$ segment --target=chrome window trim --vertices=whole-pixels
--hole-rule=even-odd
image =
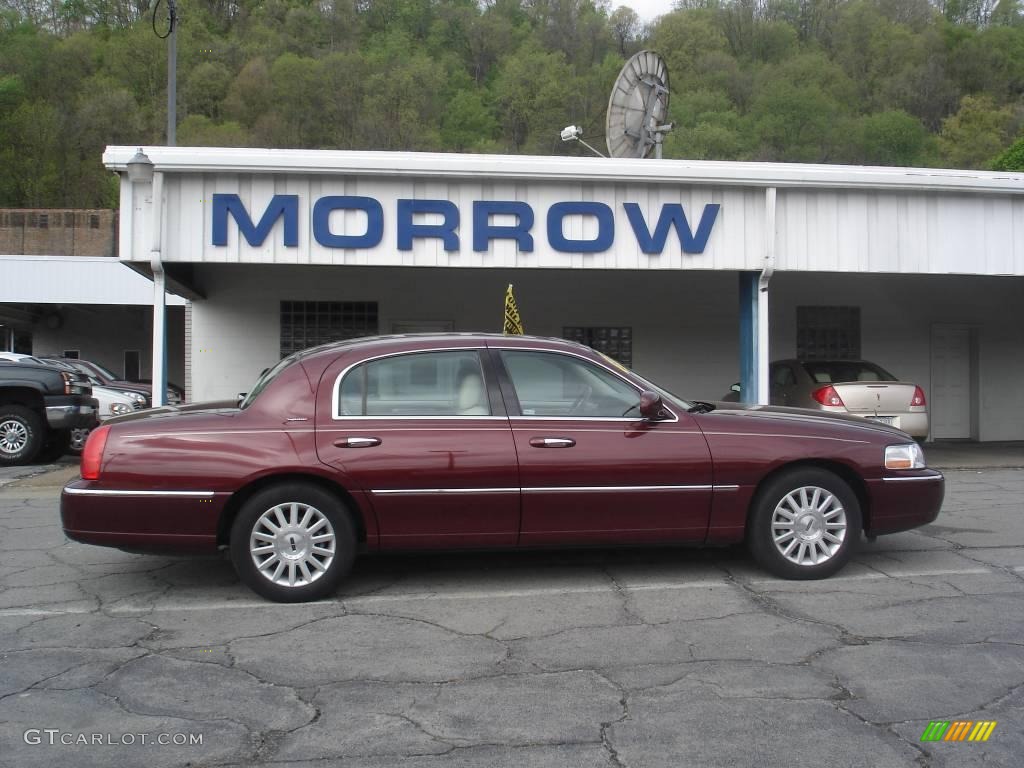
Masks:
[[[520,488],[426,488],[424,489],[377,489],[370,491],[375,495],[418,495],[441,494],[499,494],[520,493]]]
[[[210,491],[140,490],[117,490],[95,489],[65,488],[63,492],[72,495],[115,496],[132,496],[147,497],[158,496],[200,498],[210,498],[215,496],[215,491]]]
[[[466,346],[464,347],[443,347],[428,349],[417,349],[386,353],[363,359],[348,366],[339,373],[335,380],[332,388],[331,405],[332,420],[339,421],[354,419],[392,420],[399,419],[427,420],[446,419],[505,419],[505,416],[483,415],[462,415],[456,414],[440,416],[430,415],[386,416],[359,415],[353,416],[340,414],[339,392],[342,381],[351,370],[361,365],[379,360],[406,355],[441,352],[466,351],[477,353],[482,375],[486,378],[481,352],[487,350],[486,346]]]
[[[481,415],[417,416],[353,416],[340,414],[338,398],[341,384],[345,376],[354,368],[365,363],[396,356],[429,352],[474,351],[478,353],[489,350],[500,352],[505,350],[535,352],[568,356],[577,358],[593,365],[621,379],[635,390],[639,396],[643,390],[619,372],[582,354],[563,350],[553,350],[533,347],[505,346],[488,347],[485,342],[485,346],[448,347],[408,350],[386,353],[363,359],[348,366],[339,373],[333,384],[331,399],[332,421],[345,421],[353,419],[392,420],[483,419],[514,419],[547,420],[643,422],[641,418],[617,417],[581,417],[507,416]],[[674,417],[651,423],[674,423],[679,421],[678,414],[665,403],[664,408]],[[486,371],[481,358],[481,367],[486,377]]]
[[[650,486],[562,486],[540,487],[525,487],[521,489],[525,493],[542,493],[551,492],[560,493],[583,492],[605,492],[609,491],[616,492],[645,491],[704,491],[713,489],[713,485],[652,485]]]

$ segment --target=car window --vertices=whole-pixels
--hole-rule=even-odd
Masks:
[[[427,352],[398,355],[368,362],[355,367],[347,373],[339,388],[337,410],[341,416],[483,416],[491,414],[479,354],[476,350]]]
[[[795,384],[795,378],[792,369],[787,365],[780,365],[773,368],[772,373],[772,384],[776,386],[790,386]]]
[[[862,381],[897,381],[896,377],[873,363],[861,361],[808,361],[801,364],[816,383],[842,383]]]
[[[621,417],[639,403],[639,394],[636,388],[613,374],[584,360],[556,353],[519,351],[501,351],[500,355],[514,387],[523,416],[538,416],[596,418]]]

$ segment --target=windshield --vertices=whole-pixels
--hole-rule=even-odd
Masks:
[[[286,368],[296,361],[298,355],[292,355],[281,360],[277,364],[263,372],[253,387],[246,395],[239,405],[241,409],[247,408],[270,383],[275,378]]]
[[[693,405],[671,392],[655,384],[606,354],[598,351],[598,354],[608,363],[618,370],[628,373],[635,378],[639,380],[643,388],[655,392],[661,396],[663,400],[667,400],[684,410],[689,410]]]
[[[93,362],[90,363],[90,365],[94,368],[99,371],[101,375],[108,380],[118,380],[120,377],[115,374],[108,369],[101,365]]]
[[[804,368],[813,381],[820,384],[880,381],[897,381],[896,377],[873,363],[862,361],[812,361],[802,363]]]

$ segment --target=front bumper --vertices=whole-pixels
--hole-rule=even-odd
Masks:
[[[58,430],[81,428],[93,428],[98,422],[98,401],[93,398],[79,398],[71,396],[65,398],[50,398],[45,406],[47,421],[50,428]]]
[[[890,472],[885,476],[866,481],[871,503],[865,533],[872,535],[895,533],[926,525],[934,521],[940,512],[944,496],[944,477],[940,472],[928,469],[914,471]]]

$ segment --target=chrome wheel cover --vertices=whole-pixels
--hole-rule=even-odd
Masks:
[[[25,424],[18,420],[10,418],[0,422],[0,453],[13,456],[23,451],[29,440],[29,432]]]
[[[71,434],[69,446],[71,450],[78,451],[82,451],[89,435],[91,430],[86,428],[71,429]]]
[[[805,567],[819,565],[833,558],[842,546],[847,534],[847,516],[841,502],[831,491],[817,486],[805,486],[790,491],[779,501],[772,515],[770,531],[774,544],[781,555],[794,564]]]
[[[275,585],[291,588],[306,586],[317,580],[330,568],[336,553],[336,536],[329,519],[318,509],[302,502],[286,502],[267,509],[255,523],[250,534],[250,554],[258,572]]]

